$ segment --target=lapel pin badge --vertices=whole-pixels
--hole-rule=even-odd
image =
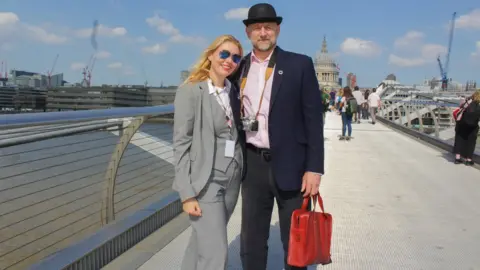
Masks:
[[[280,75],[282,75],[283,74],[283,70],[279,70],[278,73]]]

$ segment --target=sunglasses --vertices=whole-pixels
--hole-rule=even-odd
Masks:
[[[232,61],[236,64],[238,64],[241,60],[241,56],[237,54],[233,54],[233,56],[230,51],[226,50],[222,50],[221,52],[220,50],[219,57],[223,60],[225,60],[231,56]]]

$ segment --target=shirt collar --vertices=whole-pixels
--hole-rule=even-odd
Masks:
[[[214,86],[212,80],[210,79],[208,79],[209,94],[214,94],[217,90],[219,94],[220,93],[224,91],[228,94],[231,88],[231,84],[229,80],[227,79],[225,79],[225,87],[223,88],[218,87]]]
[[[251,61],[254,62],[252,61],[257,62],[268,62],[270,59],[274,51],[273,49],[272,51],[266,59],[262,60],[261,60],[255,56],[254,52],[252,49],[251,56]]]

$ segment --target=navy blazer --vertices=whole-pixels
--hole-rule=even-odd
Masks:
[[[301,188],[303,174],[307,171],[324,174],[324,145],[323,122],[323,108],[321,94],[312,59],[308,56],[282,50],[278,46],[277,61],[274,70],[268,122],[272,169],[273,176],[280,190],[297,190]],[[239,87],[241,71],[249,54],[241,61],[238,71],[229,79]]]

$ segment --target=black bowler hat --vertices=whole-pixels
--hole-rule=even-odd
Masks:
[[[278,16],[277,15],[275,10],[273,6],[267,3],[262,3],[254,5],[250,8],[248,14],[248,18],[242,21],[247,26],[254,23],[263,22],[276,22],[278,25],[282,23],[283,18]]]

